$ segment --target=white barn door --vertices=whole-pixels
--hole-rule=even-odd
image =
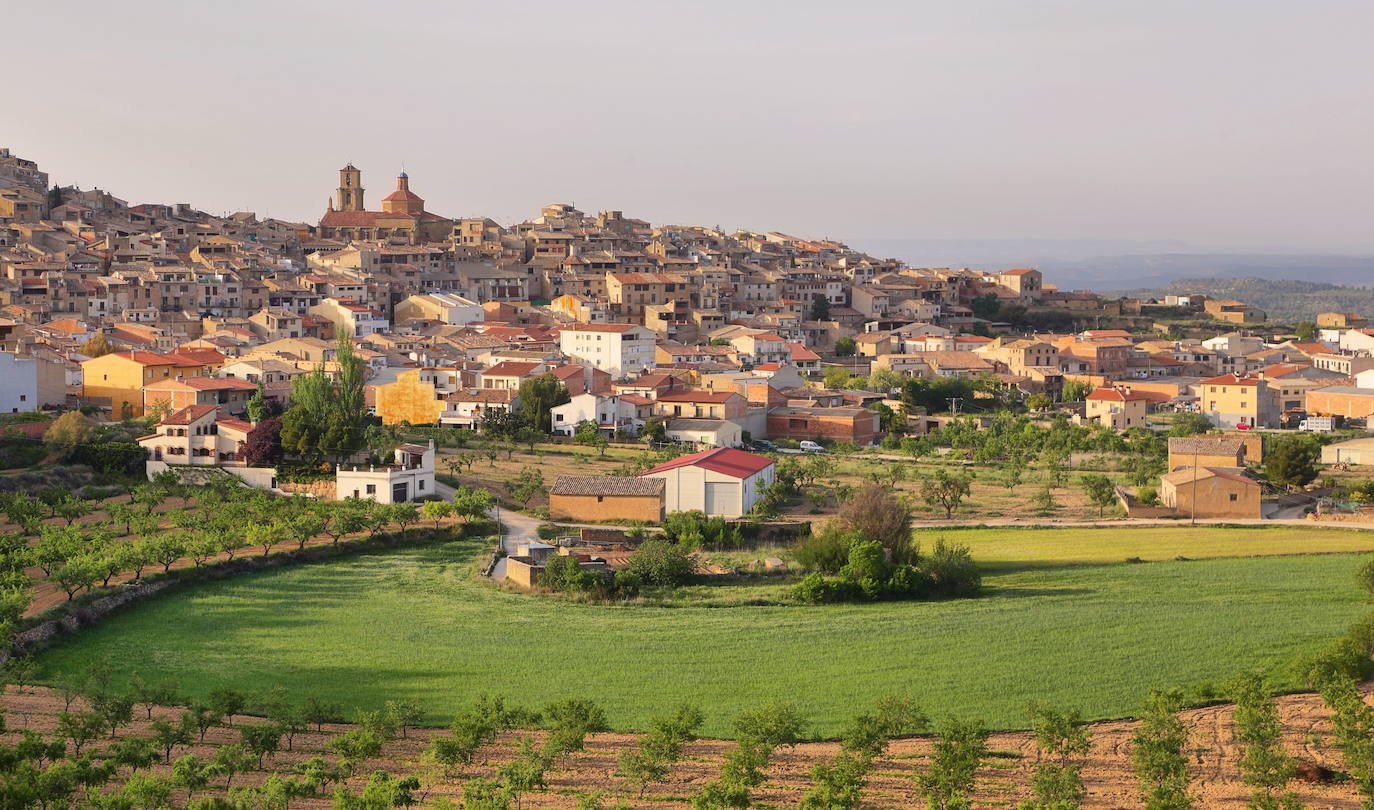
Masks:
[[[705,513],[709,515],[715,515],[736,516],[742,514],[740,499],[740,485],[735,482],[709,482],[705,482]]]

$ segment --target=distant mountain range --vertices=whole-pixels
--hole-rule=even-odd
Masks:
[[[1314,321],[1317,315],[1324,312],[1353,312],[1374,317],[1374,287],[1352,287],[1320,282],[1244,277],[1240,278],[1204,278],[1176,280],[1161,288],[1138,288],[1104,292],[1104,294],[1144,298],[1160,298],[1169,294],[1205,294],[1214,298],[1240,300],[1264,310],[1272,322],[1296,323],[1302,321]]]
[[[914,266],[963,267],[992,270],[1031,266],[1042,270],[1047,281],[1063,289],[1088,289],[1100,292],[1116,290],[1163,288],[1177,280],[1241,278],[1270,280],[1299,279],[1350,286],[1374,286],[1374,250],[1368,255],[1322,254],[1281,249],[1202,249],[1178,241],[1130,242],[1115,240],[966,240],[872,239],[851,241],[851,246],[877,256],[901,258]]]

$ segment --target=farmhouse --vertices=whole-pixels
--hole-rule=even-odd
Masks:
[[[1261,517],[1261,490],[1258,482],[1245,476],[1240,469],[1220,467],[1186,467],[1162,476],[1159,494],[1161,501],[1181,515],[1209,518],[1248,518],[1257,519]]]
[[[699,511],[712,516],[736,517],[749,512],[774,480],[776,465],[772,459],[732,448],[718,448],[680,457],[643,473],[639,477],[663,479],[664,483],[664,507],[667,512]]]
[[[589,476],[561,476],[548,493],[550,518],[579,521],[634,520],[656,523],[662,521],[665,480],[659,478]]]

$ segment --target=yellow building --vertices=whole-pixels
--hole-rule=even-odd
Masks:
[[[376,387],[375,413],[387,426],[404,422],[414,425],[438,424],[447,405],[436,388],[434,376],[435,369],[415,369],[399,373],[395,382]]]
[[[1277,427],[1277,420],[1273,406],[1276,400],[1271,394],[1267,382],[1256,375],[1231,373],[1203,380],[1199,385],[1202,412],[1214,425],[1225,428],[1231,428],[1243,425],[1248,429]]]
[[[1144,393],[1132,393],[1113,388],[1104,388],[1096,390],[1086,397],[1084,421],[1090,421],[1115,429],[1146,426],[1146,413],[1149,399]]]
[[[208,376],[209,368],[206,364],[180,355],[139,351],[111,353],[83,362],[83,399],[93,404],[110,407],[115,417],[142,416],[144,400],[143,387],[150,383],[183,378]]]

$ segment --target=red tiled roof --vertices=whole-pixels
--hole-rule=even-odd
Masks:
[[[162,424],[179,425],[189,424],[202,418],[208,414],[218,411],[218,406],[197,404],[189,406],[173,413],[162,420]]]
[[[622,324],[605,323],[601,324],[575,324],[563,327],[561,331],[590,332],[613,332],[622,333],[638,327],[638,324]]]
[[[203,365],[182,356],[171,354],[162,354],[154,352],[138,351],[129,352],[119,352],[111,353],[116,356],[133,361],[146,366],[182,366],[186,367]]]
[[[1146,400],[1151,399],[1143,393],[1129,392],[1122,391],[1114,388],[1098,388],[1086,397],[1087,400],[1106,401],[1118,401],[1123,402],[1127,401]]]
[[[737,392],[721,392],[689,391],[680,393],[665,394],[658,397],[659,402],[702,402],[723,403],[729,401],[731,397],[741,397]]]
[[[482,376],[509,376],[522,377],[528,375],[541,364],[534,362],[504,361],[489,368],[482,372]]]
[[[736,478],[744,479],[776,463],[772,459],[731,448],[717,448],[705,451],[680,457],[640,474],[646,476],[688,466],[696,466]]]
[[[1229,373],[1216,377],[1202,380],[1200,384],[1237,385],[1258,385],[1260,379],[1254,375],[1246,374],[1241,374]]]

